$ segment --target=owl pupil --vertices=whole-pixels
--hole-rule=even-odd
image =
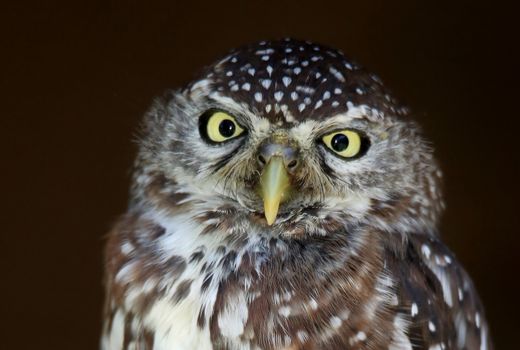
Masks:
[[[220,124],[219,125],[219,131],[222,136],[226,137],[230,137],[234,135],[235,131],[235,124],[230,120],[225,119],[227,120],[222,120]]]
[[[331,145],[334,150],[338,152],[344,151],[348,147],[349,143],[348,137],[346,135],[342,134],[338,134],[333,137],[331,141]]]

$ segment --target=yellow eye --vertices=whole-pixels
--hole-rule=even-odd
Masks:
[[[327,147],[335,153],[340,156],[346,158],[350,158],[358,155],[361,150],[362,143],[361,136],[357,132],[350,130],[339,130],[341,131],[336,131],[327,135],[323,136],[322,140]]]
[[[240,135],[244,132],[243,128],[239,126],[235,119],[227,113],[219,111],[214,112],[210,112],[209,117],[204,118],[203,122],[206,125],[201,125],[201,130],[210,141],[220,143],[236,137]]]

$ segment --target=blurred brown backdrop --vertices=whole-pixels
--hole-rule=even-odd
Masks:
[[[498,350],[516,348],[516,331],[520,326],[517,293],[519,232],[519,187],[518,126],[520,97],[517,13],[512,7],[495,1],[478,4],[472,1],[447,4],[421,1],[317,1],[227,2],[165,1],[144,7],[137,2],[91,1],[84,5],[63,3],[1,5],[0,97],[2,157],[1,264],[1,349],[97,349],[103,293],[101,285],[103,236],[117,216],[125,210],[130,166],[136,149],[131,140],[140,118],[155,95],[188,81],[198,69],[232,47],[254,40],[289,36],[307,39],[338,47],[381,76],[398,97],[412,107],[434,145],[445,172],[448,209],[442,223],[444,238],[472,275],[484,301]]]

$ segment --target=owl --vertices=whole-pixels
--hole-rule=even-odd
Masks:
[[[344,56],[340,51],[310,42],[288,39],[260,42],[241,47],[204,69],[194,81],[157,99],[145,115],[132,180],[129,208],[110,231],[106,247],[106,297],[101,345],[102,350],[271,349],[388,349],[395,350],[492,349],[489,330],[479,298],[467,273],[439,237],[438,222],[444,207],[440,189],[442,175],[429,147],[407,109],[399,105],[377,77]]]

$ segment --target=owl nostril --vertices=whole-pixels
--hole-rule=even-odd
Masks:
[[[258,156],[258,160],[260,164],[260,165],[264,166],[266,163],[266,162],[265,158],[261,155]]]
[[[287,164],[287,167],[290,169],[292,169],[296,167],[298,163],[298,161],[297,160],[293,160]]]

